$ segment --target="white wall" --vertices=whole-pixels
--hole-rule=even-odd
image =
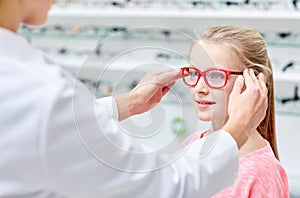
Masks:
[[[300,149],[300,116],[290,115],[285,115],[278,113],[276,121],[277,121],[277,138],[280,160],[284,167],[285,167],[288,174],[291,195],[295,196],[300,197],[300,153],[299,155]]]

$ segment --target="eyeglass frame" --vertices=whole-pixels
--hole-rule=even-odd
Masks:
[[[195,67],[188,66],[186,67],[182,67],[181,70],[181,76],[183,81],[187,86],[191,87],[195,87],[198,83],[202,75],[207,86],[213,89],[220,89],[226,86],[228,79],[229,76],[232,75],[243,75],[243,72],[239,72],[226,70],[223,69],[211,68],[204,71],[202,71]],[[220,87],[215,87],[210,85],[207,80],[206,77],[206,73],[213,70],[216,70],[221,71],[225,73],[225,77],[226,77],[224,85]],[[198,79],[196,80],[195,84],[192,84],[192,85],[186,82],[184,73],[186,69],[192,69],[196,70],[198,75]]]

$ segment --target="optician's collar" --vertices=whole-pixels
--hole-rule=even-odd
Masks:
[[[4,58],[12,60],[29,61],[41,61],[41,52],[30,45],[27,40],[22,37],[16,33],[6,29],[0,27],[0,55],[1,59]]]

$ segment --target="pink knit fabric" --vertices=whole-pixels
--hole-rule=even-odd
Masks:
[[[288,183],[287,175],[283,167],[275,157],[271,148],[270,144],[266,140],[267,145],[260,149],[250,153],[240,158],[239,163],[239,168],[238,175],[237,179],[233,185],[218,193],[212,198],[289,198],[289,194]],[[198,132],[192,139],[191,143],[192,142],[201,137]]]
[[[237,179],[233,185],[222,191],[214,196],[213,198],[250,198],[289,198],[288,179],[285,170],[275,157],[269,143],[265,147],[250,153],[240,158],[239,163],[239,170]]]

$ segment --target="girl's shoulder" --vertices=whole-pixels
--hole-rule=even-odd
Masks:
[[[266,146],[259,149],[244,156],[239,160],[239,166],[238,177],[234,184],[220,193],[212,198],[245,197],[264,197],[287,198],[289,197],[288,182],[287,175],[283,167],[275,157],[272,151],[271,147],[268,142]]]
[[[280,162],[276,158],[273,153],[272,149],[269,143],[264,147],[246,155],[240,159],[239,164],[239,171],[237,183],[241,186],[245,185],[252,189],[253,193],[257,191],[261,193],[261,192],[265,191],[269,195],[275,192],[281,194],[281,195],[286,194],[281,197],[285,197],[288,192],[288,180],[286,172],[284,168]]]

